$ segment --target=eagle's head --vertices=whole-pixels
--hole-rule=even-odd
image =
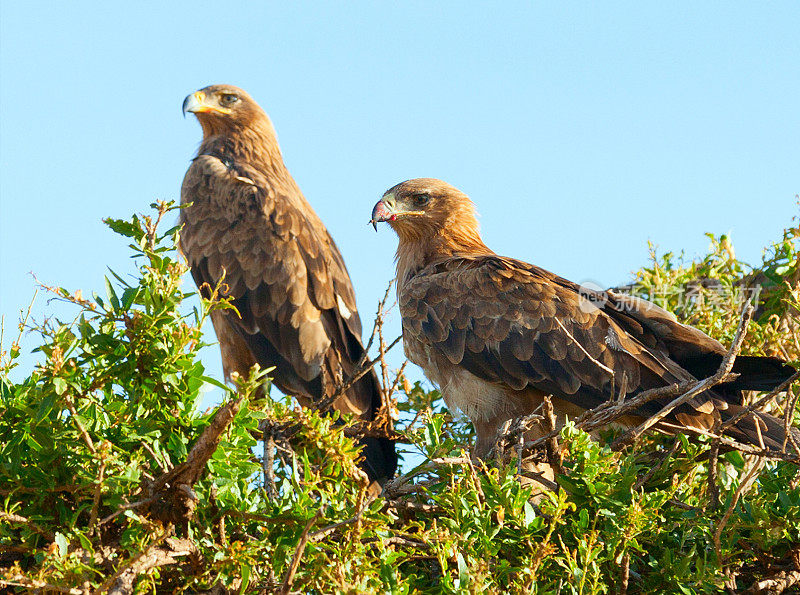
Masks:
[[[187,96],[184,100],[182,108],[184,115],[188,112],[194,113],[203,128],[204,136],[208,137],[212,135],[232,132],[246,128],[252,128],[267,119],[265,112],[246,92],[239,88],[231,85],[210,85]]]
[[[419,178],[403,182],[387,190],[373,209],[371,223],[377,228],[377,222],[388,222],[402,240],[423,240],[455,234],[473,236],[479,239],[479,228],[474,205],[467,195],[446,182],[431,178]]]

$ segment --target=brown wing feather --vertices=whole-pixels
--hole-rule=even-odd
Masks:
[[[403,318],[403,332],[409,357],[424,367],[430,353],[442,355],[450,364],[461,366],[482,379],[520,390],[532,388],[553,394],[584,408],[593,407],[605,401],[624,384],[631,393],[691,378],[690,374],[669,358],[667,350],[659,338],[639,325],[640,333],[633,334],[633,325],[622,326],[612,311],[597,307],[581,297],[578,286],[526,263],[496,256],[482,256],[471,258],[454,258],[425,268],[405,284],[400,291],[400,307]],[[692,403],[695,410],[705,409],[705,398]],[[655,410],[664,404],[655,402],[649,406]]]
[[[321,369],[332,375],[340,363],[346,373],[351,371],[360,342],[361,325],[356,311],[354,295],[341,255],[322,224],[299,193],[273,187],[259,171],[238,163],[235,171],[213,155],[199,155],[187,172],[182,189],[182,201],[192,205],[182,210],[183,230],[181,244],[198,286],[204,283],[214,286],[223,276],[242,318],[228,312],[224,319],[241,337],[259,362],[270,362],[276,366],[275,383],[282,390],[309,400],[319,398],[321,391]],[[342,408],[360,413],[370,411],[374,405],[372,390],[351,394]],[[253,182],[241,182],[242,176]]]

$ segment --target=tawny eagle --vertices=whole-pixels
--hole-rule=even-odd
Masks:
[[[397,185],[387,191],[373,209],[372,222],[388,221],[399,237],[397,256],[397,288],[405,352],[440,388],[448,407],[461,409],[473,422],[477,435],[476,454],[484,456],[493,445],[498,428],[508,419],[531,412],[550,394],[557,412],[572,417],[609,400],[621,387],[629,396],[650,389],[714,374],[727,349],[701,331],[678,322],[672,314],[644,300],[610,291],[595,291],[588,295],[580,286],[532,264],[495,254],[481,239],[473,203],[464,193],[437,179],[413,179]],[[741,375],[735,380],[702,394],[675,410],[666,420],[678,426],[710,429],[718,412],[723,422],[741,409],[741,390],[770,390],[789,378],[795,370],[775,357],[737,357],[733,370]],[[780,447],[784,438],[783,422],[759,412],[761,438],[771,447]],[[758,445],[759,433],[751,416],[746,416],[727,431],[736,437]],[[661,409],[668,401],[653,401],[619,421],[625,425],[635,424]]]
[[[245,376],[255,362],[263,368],[274,366],[273,383],[283,392],[297,397],[305,405],[332,395],[338,379],[350,377],[364,353],[353,287],[341,254],[324,224],[310,206],[285,166],[272,123],[260,106],[245,91],[230,85],[210,85],[186,97],[182,111],[194,113],[202,127],[203,139],[182,184],[181,247],[198,288],[216,287],[221,280],[236,309],[212,312],[212,321],[219,342],[225,376],[235,372]],[[332,405],[339,411],[353,413],[364,420],[372,420],[381,404],[381,390],[375,371],[369,371]],[[385,438],[364,438],[364,468],[373,481],[392,477],[398,461],[393,443]]]

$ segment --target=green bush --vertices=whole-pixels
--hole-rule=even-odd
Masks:
[[[158,222],[174,205],[158,203],[155,215],[106,222],[115,232],[129,239],[140,268],[130,282],[115,274],[105,281],[105,293],[88,298],[61,288],[49,288],[77,309],[74,321],[35,324],[44,361],[19,383],[9,379],[20,349],[13,341],[0,361],[0,583],[9,589],[72,592],[333,592],[708,593],[747,588],[765,577],[800,571],[800,497],[796,459],[761,461],[733,450],[722,455],[709,483],[709,440],[650,435],[618,453],[569,423],[558,437],[565,450],[557,492],[519,481],[517,460],[485,466],[465,455],[472,427],[445,410],[438,393],[395,373],[390,382],[402,393],[397,434],[406,447],[405,475],[389,483],[384,497],[374,497],[357,465],[358,451],[351,438],[360,428],[350,420],[299,408],[286,398],[252,399],[267,382],[268,371],[256,370],[233,390],[206,375],[197,353],[203,342],[200,327],[212,309],[232,306],[214,299],[188,312],[180,282],[186,271],[176,252],[178,228],[159,233]],[[759,288],[757,317],[750,325],[744,352],[779,354],[797,364],[800,357],[797,322],[800,309],[800,229],[792,227],[765,253],[763,264],[750,268],[736,259],[728,239],[713,237],[709,255],[687,263],[670,254],[652,256],[628,290],[661,303],[684,320],[729,343],[736,328],[743,296]],[[224,390],[224,403],[213,412],[200,411],[201,396],[210,385]],[[774,413],[791,415],[800,391],[796,385]],[[719,490],[719,506],[709,492]]]

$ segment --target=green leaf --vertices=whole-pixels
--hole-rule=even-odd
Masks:
[[[66,391],[67,387],[67,383],[64,379],[56,376],[53,380],[53,384],[56,395],[62,395]]]
[[[68,553],[68,548],[69,544],[67,539],[61,532],[56,532],[54,538],[54,542],[57,546],[58,554],[59,558],[64,558]]]
[[[250,581],[251,571],[251,566],[247,564],[242,564],[241,569],[241,585],[239,591],[240,594],[245,593]]]

